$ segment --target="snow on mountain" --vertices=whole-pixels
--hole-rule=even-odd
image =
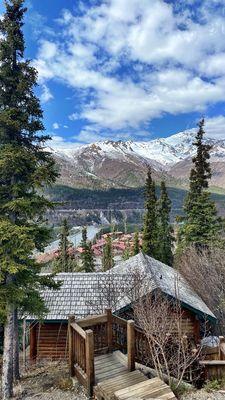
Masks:
[[[156,168],[164,167],[165,169],[189,157],[193,156],[195,149],[193,143],[197,129],[191,129],[191,130],[178,133],[167,138],[162,138],[144,142],[140,142],[126,141],[127,142],[117,141],[117,142],[109,140],[86,145],[74,149],[72,148],[59,148],[54,150],[54,153],[59,156],[73,158],[74,160],[79,159],[82,155],[99,159],[106,157],[112,159],[126,159],[130,156],[137,157],[151,163],[151,160]],[[212,161],[225,161],[225,140],[219,140],[208,138],[205,141],[213,146],[211,153]]]
[[[60,167],[60,174],[59,183],[74,187],[100,188],[113,187],[137,187],[144,184],[146,176],[146,166],[151,165],[153,172],[154,179],[159,181],[163,177],[170,184],[175,184],[174,179],[180,179],[179,184],[188,178],[191,166],[191,158],[194,154],[195,150],[193,143],[195,139],[196,129],[191,130],[178,133],[167,138],[162,138],[144,142],[122,141],[114,141],[110,140],[84,145],[77,147],[70,144],[67,148],[65,141],[62,146],[53,147],[52,151]],[[213,174],[211,182],[214,186],[225,187],[225,140],[218,140],[206,137],[205,141],[212,146],[211,153],[211,158]]]

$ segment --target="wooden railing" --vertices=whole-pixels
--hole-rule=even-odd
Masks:
[[[75,321],[72,317],[69,320],[69,358],[70,376],[76,376],[80,383],[86,388],[89,395],[92,395],[92,390],[94,383],[94,338],[93,331],[89,329],[85,330],[79,325]]]
[[[94,360],[94,356],[100,354],[110,353],[115,350],[120,350],[127,354],[128,358],[128,370],[132,372],[135,368],[135,340],[134,321],[127,321],[112,314],[111,310],[107,309],[103,315],[91,316],[75,322],[75,317],[69,317],[69,354],[70,376],[76,376],[79,381],[87,390],[89,396],[91,396],[93,392],[93,388],[95,381]]]

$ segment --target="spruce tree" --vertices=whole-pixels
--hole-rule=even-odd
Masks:
[[[113,253],[112,246],[112,241],[110,236],[107,236],[106,241],[106,242],[103,247],[103,248],[102,267],[105,272],[111,269],[114,265]]]
[[[122,258],[124,261],[128,260],[131,256],[130,249],[130,245],[128,240],[126,243],[126,245],[125,250],[124,250]]]
[[[54,182],[57,174],[52,156],[42,148],[49,137],[40,133],[44,130],[42,119],[42,112],[39,101],[35,96],[33,90],[37,81],[37,72],[24,57],[24,40],[22,30],[24,14],[26,10],[23,6],[24,0],[7,0],[5,3],[6,11],[0,23],[0,162],[0,286],[1,308],[0,312],[4,325],[4,347],[2,377],[2,396],[4,400],[11,397],[13,389],[12,382],[13,376],[18,378],[17,360],[13,360],[13,355],[18,354],[18,350],[13,352],[14,344],[19,342],[12,338],[19,333],[14,329],[17,325],[16,317],[18,309],[35,312],[44,312],[44,305],[38,290],[43,285],[54,285],[53,281],[48,277],[39,276],[40,267],[32,256],[35,250],[42,251],[50,238],[49,231],[43,224],[43,216],[48,208],[53,205],[42,195],[42,188]]]
[[[82,231],[82,240],[81,244],[82,250],[83,250],[81,255],[82,265],[82,269],[86,272],[94,272],[95,269],[94,256],[92,249],[92,245],[90,241],[87,240],[87,229],[85,226]]]
[[[156,206],[157,202],[156,193],[155,183],[152,179],[151,173],[151,169],[149,166],[147,173],[147,177],[145,187],[145,207],[146,211],[144,219],[143,236],[143,252],[150,256],[156,257],[157,249],[157,213]]]
[[[64,219],[63,222],[60,234],[59,249],[59,255],[55,261],[53,263],[53,272],[59,273],[62,272],[73,272],[78,270],[78,266],[75,257],[69,254],[69,250],[72,246],[72,243],[68,240],[70,230],[69,227],[67,219]]]
[[[133,256],[137,255],[138,253],[139,255],[140,249],[139,236],[139,232],[137,232],[139,231],[135,232],[134,237],[134,243],[133,252]]]
[[[171,201],[168,195],[165,183],[163,180],[161,183],[161,192],[160,197],[158,201],[157,208],[157,236],[158,234],[157,241],[157,259],[162,262],[172,267],[173,261],[173,242],[174,240],[173,235],[173,231],[172,227],[170,223]]]
[[[210,156],[210,152],[211,146],[204,143],[204,118],[199,123],[199,128],[197,133],[195,142],[192,144],[197,148],[196,156],[192,158],[193,164],[190,175],[190,188],[184,204],[184,210],[185,216],[180,227],[178,237],[178,249],[179,251],[191,244],[197,247],[206,247],[204,246],[219,244],[221,240],[223,225],[221,218],[218,218],[215,202],[211,198],[210,192],[208,191],[209,181],[211,177]]]

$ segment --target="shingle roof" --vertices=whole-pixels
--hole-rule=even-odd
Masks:
[[[147,276],[151,277],[152,284],[154,281],[154,287],[161,289],[165,293],[174,298],[178,298],[183,304],[188,306],[192,309],[196,311],[209,316],[215,319],[217,318],[215,316],[204,302],[196,293],[182,276],[176,269],[172,268],[167,265],[160,262],[140,252],[138,255],[127,260],[114,267],[113,270],[114,273],[126,274],[138,271],[142,276]]]
[[[41,292],[48,310],[45,320],[67,320],[70,315],[75,315],[77,319],[90,315],[102,313],[106,307],[110,307],[115,311],[129,305],[137,294],[133,294],[137,288],[135,281],[138,272],[141,283],[141,289],[137,292],[144,295],[159,287],[164,292],[172,297],[179,298],[182,303],[190,307],[198,313],[205,314],[212,318],[216,318],[206,305],[191,288],[180,274],[172,268],[141,253],[119,264],[106,273],[60,273],[56,275],[55,280],[63,282],[59,290],[47,289]]]

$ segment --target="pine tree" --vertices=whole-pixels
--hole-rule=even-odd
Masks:
[[[157,231],[158,235],[157,242],[157,259],[162,262],[168,265],[172,266],[173,262],[173,242],[174,240],[173,235],[173,231],[172,227],[170,223],[171,201],[168,195],[165,183],[163,180],[161,183],[161,192],[160,197],[158,201],[157,208]]]
[[[23,17],[26,10],[23,6],[24,0],[7,0],[5,3],[6,11],[0,22],[0,132],[0,281],[0,289],[1,307],[0,314],[4,324],[4,347],[2,377],[2,395],[4,400],[11,397],[13,389],[12,379],[19,376],[17,360],[12,358],[19,352],[13,350],[18,340],[12,340],[18,333],[16,329],[17,308],[41,314],[45,309],[38,290],[43,285],[54,285],[52,278],[39,276],[40,267],[31,256],[35,250],[42,251],[50,238],[49,230],[43,225],[43,216],[48,208],[53,206],[41,193],[42,188],[54,181],[57,175],[53,159],[50,153],[44,151],[43,146],[48,137],[40,133],[44,130],[42,119],[42,112],[39,101],[34,94],[33,89],[36,85],[37,73],[30,63],[24,59]]]
[[[109,236],[107,236],[105,245],[104,245],[103,249],[102,266],[104,272],[105,270],[105,272],[111,269],[114,265],[113,252],[112,248],[112,244],[111,237]]]
[[[70,243],[68,238],[69,234],[69,228],[67,219],[64,219],[60,235],[59,247],[59,251],[60,253],[59,258],[60,272],[70,272],[68,271],[69,253],[69,248],[71,247],[71,243]]]
[[[133,256],[137,255],[138,253],[139,255],[140,249],[139,236],[139,232],[137,232],[139,231],[135,232],[134,237],[134,243],[133,252]]]
[[[143,236],[143,251],[148,255],[154,257],[156,256],[157,248],[156,249],[157,235],[157,216],[156,207],[157,201],[156,194],[155,183],[152,179],[150,166],[148,169],[146,182],[145,187],[145,207],[146,211],[144,219]]]
[[[78,266],[75,257],[69,254],[69,250],[72,246],[72,244],[69,240],[68,238],[70,230],[69,228],[67,219],[64,219],[60,234],[59,249],[59,255],[53,264],[53,271],[57,273],[64,272],[73,272],[78,270]]]
[[[193,143],[197,150],[197,154],[192,160],[194,164],[190,174],[190,189],[184,204],[184,210],[185,216],[180,227],[178,237],[178,249],[179,251],[191,244],[200,247],[212,244],[219,244],[222,232],[223,226],[221,218],[218,218],[215,202],[211,199],[211,193],[208,191],[209,181],[211,177],[210,157],[210,153],[211,146],[204,143],[204,119],[202,119],[199,124],[199,128],[196,137],[196,141]]]
[[[126,244],[125,250],[124,250],[122,258],[125,262],[127,260],[131,257],[130,248],[129,241],[127,241]]]
[[[85,226],[82,231],[82,239],[81,246],[83,251],[81,255],[82,263],[82,269],[86,272],[94,272],[95,269],[94,256],[92,249],[92,245],[90,241],[87,240],[87,229]]]

